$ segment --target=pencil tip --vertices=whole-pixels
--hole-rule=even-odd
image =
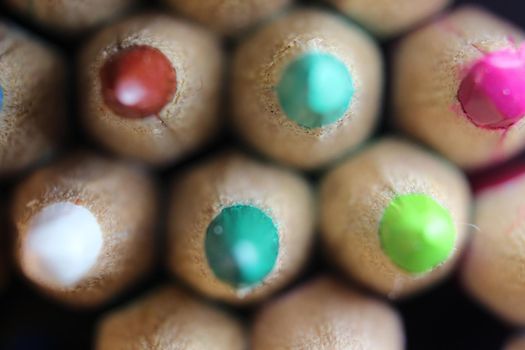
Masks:
[[[120,51],[108,59],[101,69],[100,76],[104,101],[113,112],[122,117],[129,118],[142,118],[158,114],[172,99],[176,91],[176,73],[169,60],[160,50],[149,46],[134,46]]]
[[[492,129],[507,129],[520,120],[525,114],[525,60],[524,49],[505,48],[501,50],[486,54],[482,58],[475,62],[461,82],[458,92],[458,99],[466,116],[477,126]]]
[[[432,198],[424,194],[408,194],[395,197],[386,208],[381,221],[379,233],[382,247],[387,256],[399,267],[411,273],[425,273],[446,261],[453,251],[456,233],[453,221],[449,212]]]
[[[241,288],[258,284],[273,270],[279,252],[279,240],[276,226],[268,215],[256,207],[247,205],[235,205],[224,208],[221,212],[209,225],[206,236],[206,253],[209,265],[216,276],[225,282],[237,288]]]
[[[73,285],[81,279],[96,263],[103,244],[103,235],[99,224],[95,216],[85,207],[67,202],[58,202],[45,207],[32,218],[29,223],[27,233],[21,247],[22,267],[32,279],[51,285],[65,287]]]
[[[305,128],[316,128],[331,124],[343,117],[349,106],[354,93],[354,88],[352,78],[345,64],[333,55],[325,53],[308,53],[296,59],[286,67],[277,87],[277,92],[280,104],[287,117]]]

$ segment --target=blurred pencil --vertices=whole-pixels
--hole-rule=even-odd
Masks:
[[[397,139],[382,139],[334,169],[322,180],[320,199],[322,237],[326,245],[326,251],[339,265],[343,270],[362,283],[376,291],[394,298],[406,296],[431,286],[450,272],[465,243],[470,206],[468,186],[462,174],[450,164],[414,145]]]
[[[338,17],[323,11],[310,9],[295,11],[265,26],[241,44],[234,54],[233,67],[233,113],[235,123],[242,137],[260,151],[277,160],[302,168],[316,168],[331,162],[366,139],[370,134],[376,122],[380,103],[382,79],[381,57],[375,43],[358,28]]]
[[[206,31],[183,21],[160,15],[142,15],[113,24],[97,34],[81,53],[80,66],[80,94],[83,105],[83,117],[85,126],[97,140],[119,155],[138,159],[155,164],[165,164],[180,158],[197,149],[210,140],[218,126],[218,111],[222,69],[222,55],[218,40]]]
[[[525,350],[525,335],[522,334],[522,335],[514,337],[505,345],[504,350]]]
[[[372,3],[365,0],[325,0],[337,9],[363,25],[367,29],[379,37],[384,39],[399,35],[439,12],[449,4],[452,0],[398,0],[394,1],[390,0],[376,0]]]
[[[289,282],[305,264],[313,237],[313,226],[314,216],[312,195],[306,182],[294,174],[269,165],[265,165],[236,154],[227,154],[202,163],[175,180],[170,213],[168,249],[170,270],[202,293],[212,297],[235,303],[241,303],[263,298]]]
[[[403,325],[397,312],[382,302],[345,288],[330,278],[321,278],[300,287],[266,304],[256,315],[253,327],[252,338],[252,350],[312,349],[321,350],[342,350],[346,349],[385,350],[404,349],[404,342]]]
[[[123,163],[88,155],[77,155],[37,171],[19,186],[14,199],[13,220],[16,230],[16,258],[23,274],[42,291],[59,301],[76,306],[94,306],[105,302],[144,275],[151,265],[155,238],[153,230],[156,211],[156,200],[152,181],[141,171]]]
[[[478,191],[475,198],[475,206],[474,227],[471,242],[462,267],[462,277],[467,290],[477,299],[500,317],[510,322],[525,326],[525,276],[524,272],[525,262],[525,225],[523,218],[525,211],[522,193],[525,189],[525,164],[521,163],[520,172],[517,167],[510,168],[505,177],[497,172],[495,177],[486,177],[482,186],[478,186]]]
[[[0,155],[0,174],[5,175],[21,170],[40,161],[51,154],[56,149],[62,138],[65,128],[65,112],[66,108],[65,83],[65,63],[61,56],[46,44],[15,27],[4,22],[0,22]]]
[[[505,159],[515,154],[525,146],[525,130],[522,118],[525,114],[525,48],[522,44],[524,33],[503,20],[475,7],[463,7],[407,36],[397,49],[393,71],[393,84],[395,120],[404,131],[431,146],[462,167],[470,169],[486,166]]]
[[[163,287],[139,299],[104,316],[99,323],[95,349],[100,350],[122,350],[126,349],[143,350],[156,349],[229,350],[246,350],[246,341],[242,326],[235,318],[218,308],[214,307],[196,299],[187,293],[174,287]]]
[[[71,1],[66,0],[52,1],[47,1],[37,0],[33,1],[23,0],[6,0],[7,6],[23,16],[27,17],[40,25],[51,29],[62,35],[67,36],[81,32],[108,21],[121,14],[138,2],[137,0],[93,0]]]
[[[293,0],[246,0],[242,1],[234,0],[202,0],[198,1],[190,0],[163,0],[167,5],[185,17],[190,18],[215,31],[225,35],[235,35],[239,34],[265,19],[275,14],[290,4]]]

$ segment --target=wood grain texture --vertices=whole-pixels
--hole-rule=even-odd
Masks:
[[[275,14],[293,2],[290,0],[201,0],[197,1],[193,0],[163,0],[167,5],[185,17],[190,18],[209,28],[222,34],[231,36],[239,34],[265,19]]]
[[[372,3],[366,0],[325,0],[343,13],[360,23],[366,28],[380,38],[388,38],[399,35],[434,15],[447,6],[452,0],[376,0]]]
[[[232,152],[204,162],[175,179],[169,218],[168,249],[168,264],[170,270],[199,291],[211,297],[234,303],[244,303],[262,299],[286,284],[299,272],[308,257],[313,238],[314,212],[313,196],[309,187],[305,181],[294,173],[273,166],[260,163]],[[206,231],[210,223],[221,211],[224,207],[235,204],[253,205],[265,211],[273,220],[278,228],[279,242],[279,251],[274,268],[261,284],[249,289],[238,290],[216,278],[208,264],[204,246]]]
[[[270,23],[240,45],[234,54],[233,63],[232,100],[234,122],[241,136],[249,143],[263,153],[277,160],[297,167],[309,169],[325,165],[339,157],[345,152],[361,143],[368,137],[376,123],[381,96],[382,80],[382,62],[378,49],[371,39],[358,28],[331,14],[318,10],[304,10],[295,11]],[[287,118],[281,107],[275,90],[284,70],[291,61],[301,55],[312,51],[332,54],[346,65],[352,77],[355,90],[350,106],[339,121],[321,128],[307,129]]]
[[[344,162],[326,175],[321,184],[320,202],[321,218],[321,231],[327,254],[336,261],[341,268],[351,276],[368,287],[391,298],[398,298],[410,295],[429,287],[443,278],[450,272],[463,249],[467,236],[470,205],[470,192],[464,176],[452,165],[413,144],[397,139],[386,138],[378,141],[353,157]],[[416,275],[408,273],[396,266],[382,250],[379,234],[380,223],[385,209],[395,196],[412,193],[429,195],[450,212],[456,229],[456,238],[454,251],[447,261],[426,274]]]
[[[82,52],[79,64],[80,88],[84,125],[98,141],[119,155],[134,158],[156,165],[165,164],[176,160],[201,147],[213,137],[219,127],[219,118],[218,113],[223,63],[223,55],[218,40],[210,33],[184,21],[161,15],[141,15],[114,24],[98,33]],[[159,50],[168,58],[176,72],[177,78],[177,89],[172,99],[161,111],[158,115],[139,119],[124,118],[114,113],[104,102],[101,92],[100,70],[106,61],[114,54],[126,48],[141,45],[150,46]]]
[[[6,0],[7,5],[15,11],[22,15],[27,17],[41,25],[52,29],[64,36],[68,36],[75,34],[106,22],[121,14],[138,2],[137,0]]]
[[[44,43],[13,26],[4,22],[0,22],[0,87],[3,93],[3,102],[0,108],[0,174],[4,175],[19,171],[32,165],[51,155],[63,138],[66,125],[66,107],[65,62],[61,56],[50,47]]]
[[[398,313],[385,303],[370,297],[365,296],[346,288],[329,278],[321,278],[297,288],[263,306],[256,315],[253,327],[252,338],[252,350],[281,350],[290,349],[313,350],[344,350],[348,349],[371,350],[400,350],[404,348],[404,338],[402,322]]]
[[[62,161],[36,171],[16,189],[12,211],[12,218],[16,231],[16,245],[15,250],[19,266],[23,274],[44,293],[61,302],[75,306],[88,307],[95,306],[107,301],[144,275],[152,267],[155,237],[154,230],[157,207],[156,191],[151,179],[141,170],[123,162],[114,161],[87,154],[77,154]],[[82,279],[70,287],[57,287],[44,284],[37,276],[28,274],[29,268],[22,262],[20,249],[27,234],[28,225],[32,217],[45,207],[56,202],[68,202],[83,206],[95,215],[103,233],[103,247],[96,263]]]
[[[95,349],[100,350],[190,350],[246,350],[246,341],[243,326],[232,316],[218,308],[208,304],[175,287],[162,287],[126,306],[120,308],[105,315],[99,323]]]
[[[393,99],[395,122],[404,131],[432,147],[460,166],[468,169],[481,167],[507,158],[515,154],[525,146],[525,118],[507,130],[491,130],[478,127],[472,123],[464,113],[457,97],[459,85],[466,69],[486,52],[509,47],[519,47],[523,41],[524,36],[522,31],[508,23],[478,8],[472,7],[463,7],[411,34],[401,41],[394,58],[393,77]]]
[[[488,188],[478,194],[475,200],[475,216],[474,220],[475,228],[472,233],[472,240],[462,268],[462,275],[465,287],[477,299],[502,318],[510,322],[525,326],[525,320],[525,247],[525,208],[521,194],[525,189],[525,177],[520,176],[510,182],[494,187]]]

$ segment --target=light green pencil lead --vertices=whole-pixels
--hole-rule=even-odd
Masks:
[[[420,194],[408,194],[395,197],[390,203],[384,213],[380,225],[379,234],[383,250],[396,265],[409,272],[417,274],[426,272],[445,262],[452,252],[456,236],[456,231],[449,211],[428,195]]]

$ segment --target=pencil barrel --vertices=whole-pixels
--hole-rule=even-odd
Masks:
[[[478,194],[475,199],[474,228],[472,232],[472,239],[464,262],[462,266],[462,277],[465,287],[472,295],[496,314],[507,321],[521,325],[525,325],[525,301],[523,297],[525,290],[525,276],[524,272],[525,260],[525,238],[523,220],[523,201],[520,193],[525,190],[525,182],[523,176],[519,176],[511,182],[488,188]]]
[[[451,271],[462,251],[467,237],[467,229],[470,201],[469,189],[463,175],[450,164],[410,143],[397,139],[386,139],[378,141],[329,172],[321,181],[320,198],[320,227],[327,254],[348,274],[368,287],[391,298],[399,298],[413,294],[436,283]],[[451,246],[439,262],[435,261],[421,269],[411,261],[404,264],[406,256],[424,253],[425,238],[421,241],[403,235],[413,230],[417,233],[425,232],[429,227],[446,228],[449,222],[452,227]],[[384,239],[382,230],[396,232],[395,225],[407,219],[400,199],[426,198],[439,208],[439,212],[446,211],[448,219],[435,224],[433,220],[425,221],[426,214],[418,207],[414,216],[410,216],[405,228],[397,231],[398,237],[393,237],[394,244],[400,243],[401,256],[399,260],[388,249],[393,242]],[[387,212],[394,210],[396,220],[389,220]],[[444,232],[436,231],[429,240],[434,240]]]
[[[287,284],[302,268],[307,258],[312,243],[314,218],[313,198],[309,187],[303,179],[288,171],[272,166],[259,163],[244,156],[232,153],[223,155],[203,163],[189,170],[174,181],[174,189],[171,196],[171,206],[168,227],[168,265],[170,270],[200,292],[212,297],[234,303],[242,303],[261,299]],[[214,265],[227,265],[231,258],[235,269],[241,270],[258,255],[256,268],[262,264],[269,269],[255,281],[241,285],[234,285],[235,279],[221,279],[214,269]],[[221,235],[226,236],[228,230],[238,231],[241,236],[234,236],[235,242],[226,251],[224,257],[212,264],[209,260],[211,256],[205,245],[210,236]],[[233,208],[242,210],[238,217],[225,222],[215,230],[210,230],[211,225],[224,216],[224,212]],[[245,217],[252,218],[256,215],[265,217],[273,223],[275,236],[267,236],[272,229],[260,230],[256,225],[266,222],[261,219],[248,221]],[[242,250],[247,254],[235,255],[238,247],[246,247],[245,242],[250,242],[250,249]],[[261,247],[266,247],[267,254],[263,255]],[[251,254],[252,249],[262,253]],[[247,222],[245,226],[241,226],[241,222]],[[250,233],[245,236],[242,231]],[[275,244],[268,245],[275,240]]]
[[[473,65],[491,53],[503,50],[518,50],[524,37],[523,32],[503,20],[475,7],[463,7],[410,34],[400,42],[394,57],[393,80],[393,102],[395,122],[402,130],[429,145],[463,168],[472,169],[490,165],[510,157],[525,147],[523,120],[508,128],[490,128],[476,125],[466,113],[459,99],[461,84]],[[492,109],[485,106],[484,111]]]
[[[216,134],[219,126],[219,118],[218,114],[223,56],[217,39],[208,32],[186,22],[161,15],[140,15],[114,24],[98,33],[92,41],[82,50],[79,67],[81,99],[84,125],[99,142],[121,156],[133,158],[156,165],[162,165],[181,158],[203,146]],[[114,57],[134,49],[149,52],[154,51],[154,55],[168,61],[176,77],[176,89],[170,94],[167,102],[158,112],[138,117],[126,115],[117,112],[108,105],[103,93],[105,87],[111,91],[111,87],[103,86],[104,81],[101,77],[101,69]],[[120,97],[122,103],[135,99],[134,91],[126,90]],[[155,71],[159,80],[165,79],[166,75],[154,70],[158,67],[145,64],[141,68],[148,71]],[[139,59],[131,61],[135,64],[143,62]],[[157,85],[153,84],[147,88],[155,89]],[[123,64],[122,71],[126,70],[127,66]]]
[[[360,23],[371,32],[381,38],[389,38],[400,34],[422,22],[426,19],[437,13],[450,3],[452,0],[428,0],[424,1],[412,0],[403,0],[399,1],[383,0],[376,1],[372,4],[365,0],[325,0],[330,4],[343,13]]]
[[[393,309],[383,302],[347,289],[333,280],[325,277],[306,284],[295,289],[263,306],[261,310],[256,314],[252,332],[252,345],[254,350],[261,350],[272,349],[277,350],[294,349],[341,350],[350,348],[363,349],[391,350],[404,348],[404,337],[402,323],[399,316]]]
[[[170,349],[180,345],[188,349],[203,350],[211,349],[224,350],[242,350],[246,348],[246,343],[243,328],[238,320],[224,311],[197,299],[185,292],[175,287],[162,287],[139,299],[104,316],[99,323],[98,328],[95,349],[100,350],[125,350]]]
[[[4,175],[13,173],[31,166],[49,156],[53,153],[61,142],[65,133],[66,123],[65,119],[67,94],[65,81],[66,77],[65,62],[61,56],[50,47],[13,26],[4,22],[0,24],[0,53],[1,57],[0,64],[0,173]]]
[[[203,0],[199,1],[187,0],[163,0],[166,4],[183,16],[190,18],[215,31],[225,35],[234,36],[239,34],[281,10],[291,3],[291,0],[247,0],[243,1],[229,0]]]
[[[43,26],[54,30],[65,36],[73,34],[77,34],[112,19],[133,6],[138,0],[89,0],[77,1],[63,0],[45,1],[7,0],[6,2],[9,7],[18,13],[26,17]]]
[[[261,152],[277,160],[300,168],[311,169],[325,165],[339,157],[345,152],[363,142],[370,134],[376,124],[382,84],[382,62],[377,47],[361,30],[338,17],[318,10],[297,10],[267,25],[241,43],[234,53],[232,89],[234,123],[243,138]],[[304,84],[295,84],[296,89],[281,82],[292,64],[308,54],[328,55],[331,59],[341,63],[351,82],[350,102],[342,108],[342,113],[325,125],[317,124],[306,126],[297,121],[306,117],[311,112],[313,118],[320,116],[318,111],[305,112],[306,106],[297,106],[297,101],[290,101],[290,108],[296,111],[297,115],[292,115],[283,109],[282,95],[296,98]],[[341,94],[342,88],[331,91],[333,84],[319,89],[319,105],[331,99],[329,95]],[[297,75],[309,74],[300,71],[291,75],[298,79]],[[342,77],[339,72],[333,79]],[[309,101],[299,101],[304,104]]]
[[[516,336],[509,341],[504,347],[504,350],[524,350],[525,348],[525,336],[521,335],[517,336]]]
[[[75,306],[88,307],[99,305],[107,301],[142,277],[150,269],[153,259],[155,238],[154,229],[157,204],[156,191],[150,178],[140,169],[125,163],[86,154],[78,154],[59,162],[38,170],[17,188],[12,209],[12,218],[16,232],[15,242],[16,259],[22,273],[44,293],[61,302]],[[51,262],[61,258],[63,251],[56,249],[50,250],[56,256],[49,256],[48,250],[40,251],[35,249],[45,249],[45,241],[37,240],[38,247],[29,244],[34,241],[36,235],[43,235],[42,231],[36,231],[44,223],[49,225],[54,224],[54,231],[60,230],[58,213],[45,222],[41,214],[53,207],[56,211],[57,206],[66,206],[71,210],[80,207],[92,214],[100,227],[102,242],[92,266],[85,273],[69,283],[50,279],[45,268],[52,268]],[[78,255],[83,254],[84,250],[78,250],[72,258],[58,261],[63,262],[53,271],[60,272],[69,264],[75,264]],[[86,220],[78,220],[67,235],[79,235]],[[79,242],[86,249],[90,249],[93,238]],[[57,245],[61,245],[61,241],[53,241]],[[66,238],[64,242],[72,242]]]

